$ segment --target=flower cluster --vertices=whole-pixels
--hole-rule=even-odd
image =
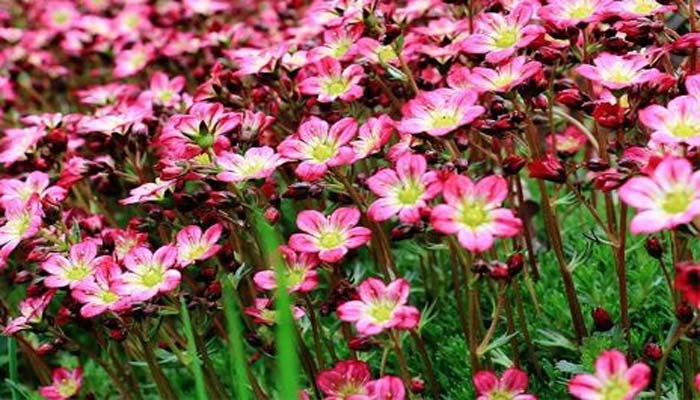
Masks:
[[[700,265],[697,245],[700,233],[700,7],[695,1],[641,0],[48,0],[7,2],[0,5],[0,329],[7,343],[8,388],[0,387],[0,398],[178,398],[279,398],[371,400],[434,398],[514,399],[559,398],[630,400],[642,395],[691,398],[700,333]]]

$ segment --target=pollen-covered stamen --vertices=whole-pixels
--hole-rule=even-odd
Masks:
[[[609,69],[605,69],[601,70],[601,74],[606,81],[618,83],[628,83],[633,81],[638,77],[638,72],[634,70],[628,68],[624,65],[617,63]]]
[[[346,242],[346,234],[341,230],[332,227],[328,227],[320,232],[318,238],[318,247],[327,250],[334,249]]]
[[[519,41],[521,37],[520,30],[517,26],[510,26],[502,25],[497,28],[493,33],[492,38],[494,47],[498,48],[505,49],[509,48],[513,46]]]
[[[330,77],[321,83],[322,91],[329,96],[339,96],[345,93],[349,88],[351,84],[350,84],[349,80],[341,76],[335,77]]]
[[[693,137],[700,136],[700,126],[692,124],[691,121],[684,119],[678,119],[670,121],[670,123],[666,125],[668,130],[673,136],[681,138],[689,138]]]
[[[451,109],[442,109],[438,110],[433,110],[429,111],[430,121],[430,126],[434,129],[444,128],[454,126],[459,124],[460,120],[457,110]]]
[[[152,288],[157,286],[164,282],[164,273],[163,269],[158,266],[151,266],[143,273],[140,276],[141,283],[148,288]]]
[[[6,225],[6,229],[11,235],[21,237],[30,228],[31,224],[32,217],[29,212],[22,212],[19,216],[8,221]]]
[[[476,200],[465,200],[457,209],[459,220],[460,222],[470,228],[476,228],[488,223],[491,219],[490,215],[484,204],[480,201]]]
[[[314,140],[308,144],[306,152],[310,159],[318,163],[323,163],[335,156],[338,150],[338,144],[326,137],[325,138]]]
[[[425,189],[423,185],[419,182],[415,180],[411,179],[404,182],[397,187],[395,194],[396,202],[401,205],[406,206],[411,206],[416,204],[420,200],[424,193]]]
[[[595,11],[595,7],[586,0],[583,0],[572,4],[572,6],[567,10],[566,14],[569,18],[576,19],[584,19],[590,17]]]
[[[119,300],[120,296],[116,293],[110,290],[104,290],[100,293],[99,297],[101,301],[105,304],[111,304]]]
[[[601,388],[600,393],[600,399],[605,400],[623,400],[628,397],[628,394],[631,388],[629,383],[627,380],[620,378],[612,378],[607,382],[605,386]]]
[[[88,264],[84,262],[77,262],[72,264],[70,269],[66,272],[66,278],[72,281],[78,281],[84,279],[89,276],[92,272],[92,270]]]
[[[667,214],[678,214],[686,211],[688,207],[694,199],[694,195],[692,191],[686,188],[679,188],[665,194],[661,202],[661,207]]]
[[[368,310],[368,314],[376,323],[381,324],[389,322],[392,318],[397,305],[394,301],[384,299],[380,299],[373,303],[372,303]]]
[[[66,398],[72,397],[78,391],[79,387],[76,381],[72,379],[65,378],[60,381],[57,386],[57,392],[62,396]]]

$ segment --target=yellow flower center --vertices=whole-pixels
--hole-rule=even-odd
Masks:
[[[150,267],[145,273],[141,275],[141,283],[145,286],[151,288],[156,286],[162,283],[164,278],[163,271],[156,267]]]
[[[498,48],[503,49],[509,48],[513,46],[517,43],[520,38],[520,30],[516,27],[508,27],[504,26],[499,29],[495,32],[494,41],[494,46]]]
[[[120,296],[117,294],[111,291],[106,290],[102,292],[100,297],[104,304],[111,304],[119,300]]]
[[[86,263],[82,262],[77,262],[79,263],[72,264],[72,268],[68,270],[65,277],[72,281],[79,281],[87,277],[92,272],[90,268]]]
[[[349,81],[342,77],[333,77],[325,81],[322,85],[322,89],[327,95],[332,96],[339,96],[346,92],[350,86]]]
[[[670,126],[668,126],[668,129],[672,135],[681,138],[687,138],[694,137],[700,135],[700,126],[691,124],[683,120],[679,120]]]
[[[396,198],[398,202],[402,205],[407,206],[411,206],[415,204],[420,199],[424,192],[423,185],[418,182],[414,180],[409,180],[399,187],[396,193]]]
[[[375,302],[372,306],[368,311],[368,315],[377,323],[384,323],[388,322],[391,318],[396,307],[396,303],[384,300],[383,300]]]
[[[60,395],[66,398],[73,396],[77,392],[78,388],[77,384],[75,381],[68,379],[64,379],[56,386],[58,386],[57,390]]]
[[[319,163],[325,162],[331,158],[336,154],[337,150],[337,146],[335,143],[331,142],[326,139],[317,143],[312,146],[310,157],[315,161]]]
[[[329,229],[321,232],[317,243],[320,248],[327,250],[334,249],[341,245],[345,242],[345,236],[343,232],[339,230],[335,229]]]
[[[470,228],[477,228],[484,224],[489,222],[491,218],[483,203],[476,201],[466,200],[459,208],[459,221]]]
[[[636,13],[646,15],[650,14],[660,6],[660,4],[653,0],[637,0],[630,6],[629,10]]]
[[[636,76],[636,72],[620,64],[616,64],[609,70],[602,71],[602,75],[604,79],[611,82],[620,83],[628,83],[634,80]]]
[[[458,125],[460,119],[457,114],[452,110],[448,110],[444,109],[442,110],[434,110],[429,113],[431,121],[430,122],[430,126],[434,129],[453,127]]]
[[[623,400],[629,391],[630,387],[629,383],[625,380],[621,378],[613,378],[606,383],[600,391],[600,400]]]
[[[664,197],[662,201],[661,206],[664,211],[669,214],[676,214],[684,212],[688,207],[693,200],[693,191],[686,188],[680,188],[676,190],[668,193]]]
[[[572,19],[584,19],[592,15],[595,10],[593,6],[586,1],[583,1],[576,4],[567,11],[567,16]]]

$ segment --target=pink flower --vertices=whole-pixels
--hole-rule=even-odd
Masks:
[[[621,89],[629,86],[642,84],[655,79],[662,74],[656,69],[644,69],[648,66],[648,62],[644,57],[637,55],[632,55],[620,56],[607,53],[603,53],[593,61],[594,65],[583,64],[577,67],[576,71],[581,75],[595,83],[599,83],[609,89]]]
[[[650,233],[673,228],[680,225],[688,223],[700,214],[700,171],[693,172],[690,162],[681,158],[667,157],[660,162],[650,177],[634,177],[624,184],[619,190],[620,198],[626,203],[638,209],[638,214],[632,219],[630,229],[632,233]]]
[[[360,299],[346,302],[340,305],[337,310],[339,319],[346,322],[354,322],[359,334],[366,336],[373,336],[391,328],[406,330],[417,328],[421,313],[414,307],[406,305],[409,294],[409,285],[404,279],[400,278],[386,285],[380,280],[375,278],[369,278],[358,286],[357,292]]]
[[[671,100],[666,107],[658,105],[650,105],[639,112],[639,120],[646,126],[653,130],[651,137],[653,141],[663,144],[669,144],[684,143],[693,146],[700,146],[700,99],[693,96],[680,96]]]
[[[256,323],[271,325],[275,324],[277,319],[277,311],[270,308],[273,304],[273,300],[268,298],[256,298],[254,301],[254,307],[249,307],[244,310],[244,312],[252,317]],[[293,305],[291,309],[292,313],[292,317],[297,320],[301,318],[305,315],[304,311],[300,308]]]
[[[526,374],[520,370],[514,367],[505,371],[500,379],[499,377],[491,371],[481,371],[475,374],[473,378],[474,385],[478,395],[477,400],[537,400],[536,396],[528,394],[524,394],[528,385],[528,378]]]
[[[16,179],[8,179],[0,180],[0,202],[4,207],[14,201],[18,201],[24,205],[35,195],[40,200],[45,198],[52,203],[57,204],[66,197],[67,193],[66,189],[58,186],[53,186],[49,187],[50,183],[48,174],[38,171],[34,171],[28,175],[24,181]]]
[[[350,143],[354,153],[356,160],[363,159],[380,151],[383,146],[389,141],[395,129],[393,121],[387,115],[383,114],[378,117],[369,118],[359,129],[358,135],[356,139]]]
[[[547,149],[554,150],[559,154],[570,155],[576,154],[588,141],[586,135],[575,126],[571,125],[566,128],[562,133],[546,136]]]
[[[321,371],[316,378],[317,387],[326,395],[323,400],[369,400],[366,388],[366,384],[370,382],[371,376],[370,370],[368,366],[365,362],[354,360],[343,360],[336,363],[332,369]]]
[[[663,5],[654,0],[624,0],[613,2],[608,8],[608,14],[618,16],[624,19],[633,19],[641,17],[667,13],[675,10],[677,6],[671,5]]]
[[[72,288],[81,282],[89,278],[100,265],[106,263],[112,263],[111,256],[97,256],[97,246],[94,240],[87,240],[80,243],[73,245],[70,249],[68,258],[59,254],[54,254],[41,264],[41,268],[50,274],[44,281],[45,286],[51,288],[58,288],[68,286]]]
[[[7,167],[18,161],[26,160],[26,153],[31,152],[35,149],[37,144],[42,138],[46,136],[46,131],[41,127],[33,126],[25,128],[12,128],[4,130],[4,136],[0,141],[0,163],[2,163]]]
[[[356,24],[350,27],[340,27],[324,31],[323,36],[323,44],[311,50],[309,56],[312,61],[317,61],[326,57],[330,57],[339,61],[350,61],[356,54],[358,49],[357,42],[362,35],[364,28],[362,24]]]
[[[279,154],[285,158],[302,161],[296,168],[295,173],[302,179],[308,181],[316,180],[324,176],[329,167],[334,167],[350,163],[355,158],[351,147],[347,145],[355,136],[357,129],[357,122],[351,118],[344,118],[338,121],[329,129],[328,123],[316,117],[312,117],[299,127],[298,131],[295,135],[287,137],[278,147]]]
[[[227,10],[230,8],[230,4],[224,1],[212,0],[184,0],[183,5],[188,15],[196,14],[209,15],[219,12]]]
[[[406,396],[406,391],[403,383],[401,379],[395,376],[384,376],[384,377],[367,383],[366,387],[370,400],[404,400]]]
[[[277,167],[288,161],[280,156],[271,148],[266,146],[249,148],[243,156],[229,152],[224,152],[217,157],[217,165],[225,170],[217,174],[217,179],[226,182],[234,182],[236,183],[252,179],[264,179],[268,177],[275,171]]]
[[[508,62],[500,65],[494,69],[479,67],[473,68],[469,80],[475,89],[480,92],[486,92],[490,91],[501,92],[508,92],[517,86],[526,81],[541,69],[541,64],[535,61],[527,62],[526,56],[520,56],[512,59]]]
[[[176,181],[162,181],[157,177],[154,183],[147,183],[135,188],[130,191],[130,196],[119,201],[123,205],[141,203],[151,201],[158,201],[163,200],[167,191],[175,187]]]
[[[45,10],[41,18],[43,24],[50,29],[59,32],[69,30],[76,22],[80,16],[80,13],[72,2],[64,1],[50,1],[45,4]]]
[[[162,145],[163,155],[180,159],[188,159],[198,155],[211,147],[218,151],[230,148],[230,142],[224,135],[240,125],[241,117],[240,113],[227,112],[221,103],[212,103],[200,102],[192,105],[186,114],[180,114],[170,117],[163,128],[163,132],[158,139],[158,144]]]
[[[402,109],[403,118],[398,125],[398,129],[401,133],[416,134],[424,132],[432,136],[443,136],[462,126],[470,123],[486,111],[483,107],[475,104],[477,100],[477,94],[472,91],[455,91],[451,89],[439,89],[431,92],[422,92],[415,98],[404,105]]]
[[[146,301],[161,293],[166,293],[173,290],[179,285],[181,278],[180,272],[174,268],[176,264],[178,252],[174,246],[167,245],[160,248],[153,254],[147,247],[139,247],[126,254],[124,261],[124,265],[129,272],[124,273],[121,278],[121,282],[116,288],[116,292],[121,295],[126,295],[137,301]]]
[[[614,2],[613,0],[562,0],[551,2],[539,9],[538,14],[540,18],[560,29],[579,24],[583,22],[588,23],[596,22],[602,20],[605,16],[609,8]]]
[[[544,33],[544,29],[536,25],[528,25],[533,14],[533,7],[526,3],[521,3],[506,16],[496,13],[482,13],[476,24],[476,32],[460,43],[463,51],[476,54],[486,54],[486,61],[492,63],[500,63],[512,55],[520,48],[526,47],[541,34]]]
[[[39,389],[39,394],[48,400],[66,400],[72,398],[78,394],[82,386],[82,368],[78,368],[71,370],[62,367],[52,370],[52,384],[49,386],[44,386]]]
[[[507,184],[504,178],[493,175],[485,177],[474,184],[470,178],[462,175],[454,175],[445,182],[443,189],[443,195],[447,204],[440,204],[433,209],[431,216],[431,224],[439,232],[446,234],[456,234],[461,245],[468,250],[475,252],[482,252],[492,247],[495,237],[510,237],[518,234],[522,227],[522,221],[514,215],[511,210],[499,207],[507,195]]]
[[[202,229],[199,226],[193,225],[188,226],[179,231],[176,237],[178,252],[178,257],[179,265],[184,267],[199,261],[207,259],[212,257],[220,250],[221,246],[216,244],[220,237],[223,229],[222,224],[215,224],[202,233]]]
[[[2,205],[5,207],[5,223],[0,228],[0,270],[4,267],[10,254],[19,244],[22,240],[30,238],[38,232],[41,226],[44,214],[38,199],[32,198],[26,203],[15,200]]]
[[[113,71],[114,78],[124,78],[135,74],[141,71],[155,56],[155,51],[152,45],[146,45],[139,43],[129,49],[120,51],[115,55],[116,65]]]
[[[180,93],[183,89],[185,84],[185,80],[183,76],[178,76],[170,80],[164,72],[156,72],[151,78],[150,85],[150,89],[147,93],[152,99],[153,103],[165,106],[166,107],[173,107],[179,103],[181,97]]]
[[[595,364],[596,374],[585,374],[577,375],[570,380],[568,386],[569,393],[580,400],[597,400],[604,398],[631,400],[635,398],[649,383],[651,370],[645,363],[635,363],[629,368],[624,354],[614,349],[602,352]]]
[[[348,250],[362,246],[370,240],[371,232],[368,228],[356,226],[360,218],[360,211],[353,207],[342,207],[335,210],[328,218],[318,211],[312,210],[306,210],[299,213],[297,217],[297,227],[305,233],[297,233],[292,235],[289,240],[289,246],[296,251],[311,253],[317,253],[320,260],[330,263],[338,262],[347,254]]]
[[[81,308],[80,313],[83,318],[91,318],[107,311],[112,311],[116,313],[126,310],[132,305],[133,301],[130,297],[121,295],[117,292],[119,287],[123,284],[122,279],[122,272],[119,266],[110,258],[96,267],[93,273],[85,279],[78,282],[73,288],[71,294],[74,299],[83,304]]]
[[[6,326],[2,332],[2,334],[7,336],[12,335],[20,331],[30,328],[30,324],[38,323],[42,320],[44,311],[47,308],[54,296],[56,290],[50,290],[40,296],[27,298],[19,302],[20,316],[9,320]]]
[[[318,284],[318,275],[315,269],[319,263],[316,253],[298,253],[287,246],[283,245],[278,248],[285,260],[285,269],[287,290],[291,293],[298,291],[302,293],[308,292],[314,289]],[[277,279],[275,270],[270,269],[258,272],[252,277],[256,285],[263,290],[273,290],[277,288]]]
[[[381,198],[372,203],[367,212],[367,216],[374,221],[384,221],[398,214],[400,221],[406,223],[417,223],[421,220],[420,209],[427,207],[427,202],[435,197],[441,192],[442,185],[435,171],[427,171],[427,163],[425,157],[418,155],[407,154],[398,159],[395,170],[389,169],[382,169],[367,180],[367,184],[372,191]]]
[[[299,85],[299,89],[302,94],[318,96],[318,101],[326,103],[331,102],[339,98],[344,101],[352,101],[360,98],[363,94],[363,88],[358,84],[364,76],[364,72],[361,66],[353,64],[343,70],[340,64],[336,59],[329,57],[325,57],[315,64],[316,68],[315,73],[310,73]]]

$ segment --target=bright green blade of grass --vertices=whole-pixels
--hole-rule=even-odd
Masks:
[[[18,370],[16,340],[12,337],[7,337],[7,345],[9,368],[9,380],[17,384],[18,380]],[[12,400],[18,400],[19,397],[17,391],[14,387],[10,387],[11,397],[12,395]]]
[[[277,329],[276,334],[278,394],[280,400],[298,400],[298,387],[299,365],[295,348],[295,328],[290,306],[290,299],[287,289],[286,275],[284,271],[284,265],[279,252],[280,240],[277,233],[262,216],[260,212],[256,209],[256,230],[259,242],[266,257],[266,261],[275,268],[277,284],[275,310],[276,308]]]
[[[227,325],[229,361],[229,367],[231,370],[231,382],[239,400],[250,400],[252,396],[247,380],[245,352],[245,346],[243,337],[239,311],[236,302],[233,297],[233,287],[229,278],[225,277],[223,280],[223,304]]]
[[[193,331],[189,313],[184,297],[181,301],[181,311],[184,329],[187,340],[187,348],[188,352],[192,358],[192,363],[195,382],[195,387],[196,395],[198,400],[208,400],[202,369],[198,355]]]

